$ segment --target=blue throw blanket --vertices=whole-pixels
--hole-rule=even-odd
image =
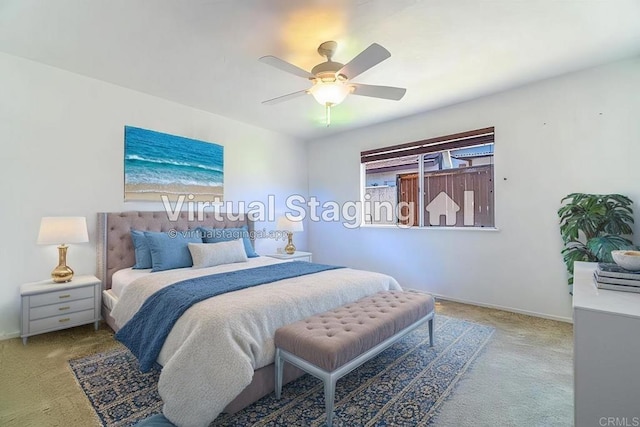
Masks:
[[[130,349],[139,360],[141,372],[148,372],[154,364],[166,339],[175,323],[185,311],[193,305],[208,298],[229,292],[278,281],[342,267],[298,261],[293,261],[254,268],[210,275],[185,280],[163,288],[148,297],[137,313],[116,333],[115,337]]]

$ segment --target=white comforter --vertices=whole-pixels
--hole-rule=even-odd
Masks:
[[[254,370],[274,362],[275,349],[273,339],[276,329],[284,325],[356,300],[379,291],[401,288],[392,277],[381,274],[344,268],[303,276],[220,295],[194,305],[177,321],[167,339],[157,361],[163,366],[159,382],[159,392],[164,402],[163,413],[170,421],[179,426],[206,426],[251,382]],[[159,289],[181,280],[188,278],[281,262],[267,257],[253,258],[247,263],[232,264],[204,269],[184,269],[152,274],[137,280],[125,288],[111,314],[119,327],[125,324],[142,305],[146,298]]]

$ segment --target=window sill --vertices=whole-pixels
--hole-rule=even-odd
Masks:
[[[406,227],[393,224],[361,224],[359,228],[363,228],[396,229],[404,229],[427,230],[442,230],[465,231],[473,231],[492,232],[496,232],[501,230],[496,227],[450,227],[432,226],[422,227],[416,226],[410,227]]]

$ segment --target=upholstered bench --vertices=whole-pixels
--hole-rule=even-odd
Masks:
[[[276,354],[275,363],[276,399],[281,397],[283,365],[285,361],[323,380],[324,384],[325,401],[328,427],[332,425],[335,388],[336,381],[393,344],[402,337],[424,323],[428,321],[430,345],[433,345],[434,300],[430,295],[412,291],[384,291],[324,313],[319,314],[285,326],[278,329],[275,335]]]

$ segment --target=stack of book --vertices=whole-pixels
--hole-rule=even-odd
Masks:
[[[626,270],[613,263],[599,263],[594,274],[597,288],[603,289],[623,291],[640,293],[640,271],[632,271]]]

